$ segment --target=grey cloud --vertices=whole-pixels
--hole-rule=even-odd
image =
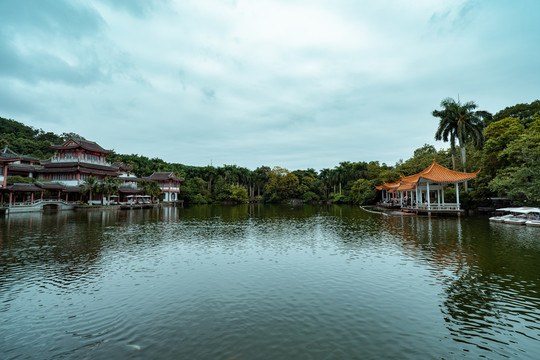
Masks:
[[[28,0],[19,0],[15,1],[0,1],[0,13],[3,14],[0,26],[5,40],[9,40],[10,36],[32,32],[55,34],[70,38],[80,38],[85,36],[90,32],[94,32],[100,29],[103,24],[102,20],[98,13],[93,9],[77,2],[65,0],[42,0],[38,1]]]
[[[0,13],[11,15],[4,18],[0,26],[0,76],[34,83],[40,81],[48,81],[79,85],[88,84],[103,78],[105,74],[101,69],[96,53],[99,51],[92,45],[103,24],[101,17],[93,9],[68,1],[53,0],[33,1],[22,0],[0,2]],[[74,65],[67,63],[54,47],[63,43],[64,51],[68,51],[70,57],[76,61]]]
[[[203,94],[205,103],[206,102],[212,102],[216,100],[216,93],[214,89],[207,87],[205,87],[201,89],[201,93]]]
[[[171,0],[130,0],[126,1],[120,0],[96,0],[99,2],[105,4],[110,7],[117,10],[126,12],[134,16],[139,17],[144,17],[150,13],[158,6],[166,5]]]

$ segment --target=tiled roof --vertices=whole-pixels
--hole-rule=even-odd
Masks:
[[[145,191],[143,189],[135,188],[132,187],[128,185],[128,186],[119,185],[119,192],[122,193],[137,194],[141,194]]]
[[[400,182],[395,182],[393,183],[386,183],[382,185],[377,187],[376,188],[380,190],[384,189],[390,189],[397,188],[400,184]],[[379,188],[380,186],[380,189]]]
[[[431,182],[440,183],[457,183],[462,182],[476,178],[480,170],[478,172],[472,173],[457,172],[446,168],[436,163],[435,158],[432,164],[427,168],[421,172],[413,175],[402,177],[399,182],[393,183],[388,183],[375,187],[379,190],[387,189],[386,190],[402,191],[414,189],[416,185],[423,180],[427,180]]]
[[[40,192],[45,190],[40,187],[39,187],[34,184],[18,183],[14,183],[16,184],[9,185],[5,188],[10,191],[33,192]]]
[[[57,182],[46,182],[48,183],[43,182],[39,182],[35,184],[43,189],[50,190],[63,190],[65,187],[66,186]]]
[[[432,165],[427,169],[421,173],[419,180],[424,179],[436,182],[450,183],[461,182],[475,178],[480,171],[473,173],[456,172],[446,168],[436,163],[434,158]]]
[[[11,157],[18,157],[18,154],[13,151],[6,145],[0,153],[0,156]]]
[[[16,153],[12,150],[6,145],[1,151],[0,149],[0,160],[6,161],[10,161],[23,160],[31,162],[39,162],[39,159],[32,157],[24,155],[20,155]]]
[[[147,179],[150,181],[169,180],[178,181],[182,181],[185,179],[179,178],[172,172],[155,172]]]
[[[121,176],[117,179],[124,181],[133,182],[139,182],[143,180],[143,179],[136,177]]]
[[[77,148],[80,147],[86,150],[103,154],[113,153],[113,150],[106,150],[96,143],[91,141],[85,140],[78,140],[70,139],[65,143],[61,145],[52,145],[51,147],[58,150],[73,148]]]
[[[104,165],[96,164],[85,162],[78,162],[55,162],[43,163],[44,169],[39,172],[49,172],[70,171],[72,172],[78,169],[82,170],[83,169],[95,169],[109,172],[112,174],[118,174],[118,169],[112,166],[108,165]]]
[[[79,192],[81,191],[81,187],[79,186],[68,186],[63,189],[63,192],[75,192],[73,193]]]
[[[400,191],[412,190],[415,189],[416,184],[402,184],[395,190]]]
[[[114,162],[112,165],[112,166],[120,169],[120,170],[127,171],[132,171],[133,169],[133,167],[127,165],[122,162]]]
[[[14,171],[27,171],[32,172],[41,170],[42,168],[43,167],[34,165],[26,164],[17,164],[9,163],[8,166],[9,170]]]

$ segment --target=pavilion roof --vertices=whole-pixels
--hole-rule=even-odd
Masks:
[[[425,179],[433,182],[444,183],[453,183],[462,182],[476,178],[481,169],[474,173],[457,172],[446,168],[436,163],[434,158],[433,164],[421,173],[420,174],[418,181],[421,181],[421,179]]]
[[[399,191],[413,190],[415,188],[416,184],[402,184],[396,189],[394,190]]]
[[[375,187],[379,190],[383,190],[384,189],[389,190],[394,189],[400,186],[400,182],[395,182],[393,183],[386,183],[382,185]]]
[[[413,175],[401,177],[400,181],[393,183],[387,183],[376,187],[379,191],[384,189],[392,191],[405,191],[414,189],[418,183],[426,182],[443,183],[457,183],[462,182],[476,178],[480,170],[474,173],[457,172],[446,168],[436,163],[435,158],[432,164],[427,168],[419,173]]]

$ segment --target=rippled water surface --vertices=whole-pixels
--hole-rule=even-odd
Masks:
[[[129,211],[68,212],[37,214],[16,214],[0,219],[0,359],[430,359],[481,358],[538,359],[540,355],[540,229],[489,223],[486,217],[447,218],[379,215],[348,206],[310,207],[248,205],[224,207],[208,206]]]

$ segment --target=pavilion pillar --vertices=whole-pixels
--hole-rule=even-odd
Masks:
[[[455,184],[456,191],[456,195],[457,209],[460,210],[459,192],[459,190],[458,183]]]
[[[9,200],[9,204],[11,205],[13,196],[13,192],[10,192]]]
[[[442,200],[442,204],[443,206],[445,205],[444,192],[444,185],[441,185]]]
[[[428,210],[431,210],[430,201],[430,195],[429,182],[425,183],[427,184],[427,191],[426,196],[427,198]]]
[[[31,192],[31,203],[35,202],[34,201],[34,192]]]

